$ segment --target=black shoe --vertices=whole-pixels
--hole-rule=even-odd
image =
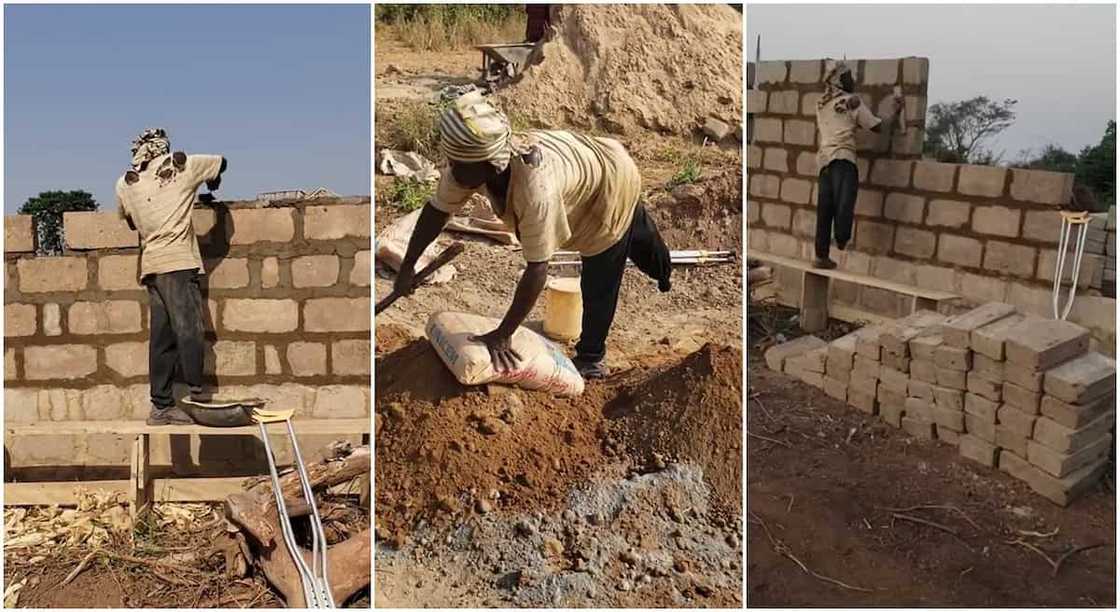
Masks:
[[[577,370],[585,380],[605,379],[609,374],[609,370],[604,366],[602,361],[592,362],[584,361],[574,358],[573,363]]]
[[[193,419],[178,407],[160,408],[153,406],[151,411],[146,421],[147,424],[154,426],[180,424],[194,424]]]
[[[847,242],[843,242],[837,241],[836,240],[835,245],[838,250],[843,251],[846,249]]]
[[[669,278],[665,278],[658,281],[658,287],[659,291],[663,293],[665,292],[669,292],[671,288],[671,282]]]
[[[813,267],[819,269],[833,269],[837,268],[837,264],[830,259],[826,258],[816,258],[813,263]]]

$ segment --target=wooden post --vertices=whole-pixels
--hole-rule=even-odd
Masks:
[[[150,467],[150,434],[142,433],[136,436],[132,451],[130,477],[130,513],[134,523],[141,517],[153,500]]]
[[[828,324],[828,305],[830,278],[824,275],[815,274],[810,271],[803,271],[802,277],[800,323],[801,330],[811,333],[820,331],[826,328]]]

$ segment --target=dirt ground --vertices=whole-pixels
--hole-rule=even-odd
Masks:
[[[632,268],[626,274],[605,360],[613,375],[573,400],[499,387],[465,388],[452,378],[421,335],[432,312],[455,310],[502,317],[524,265],[519,252],[487,241],[455,236],[466,241],[466,252],[455,261],[457,275],[448,284],[424,287],[378,316],[376,323],[376,604],[380,607],[586,607],[740,607],[742,582],[741,457],[742,268],[739,264],[674,269],[672,292],[658,294],[655,283]],[[693,138],[637,132],[619,136],[641,168],[646,205],[671,249],[741,250],[742,222],[741,157],[738,147],[703,146]],[[419,52],[378,31],[375,52],[378,135],[403,105],[421,103],[446,84],[462,84],[477,75],[477,52]],[[405,213],[383,195],[392,179],[376,176],[376,222],[380,230]],[[674,191],[668,180],[681,169],[681,155],[701,160],[701,180]],[[379,298],[391,291],[392,273],[378,264],[374,290]],[[544,308],[540,304],[529,316],[527,326],[539,330]]]
[[[829,397],[817,389],[767,368],[758,349],[748,354],[747,454],[748,530],[747,603],[752,607],[939,607],[1115,607],[1115,494],[1108,483],[1063,509],[1030,491],[1024,483],[961,458],[953,445],[916,440]],[[1100,545],[1068,556],[1056,571],[1041,554],[1055,561],[1072,548]]]

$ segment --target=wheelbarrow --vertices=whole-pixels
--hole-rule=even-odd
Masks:
[[[335,608],[327,575],[327,541],[310,482],[291,421],[293,410],[265,410],[266,401],[255,398],[202,402],[189,399],[183,400],[183,409],[197,424],[215,427],[229,427],[246,426],[256,423],[265,449],[282,534],[300,578],[308,608]],[[311,511],[312,558],[310,565],[305,560],[295,539],[287,506],[282,493],[276,462],[266,423],[285,423],[302,492]]]
[[[482,44],[474,47],[482,52],[481,84],[492,91],[504,85],[514,78],[524,67],[532,50],[537,43],[498,43],[496,44]]]

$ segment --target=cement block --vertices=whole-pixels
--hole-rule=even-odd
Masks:
[[[207,273],[205,282],[208,288],[231,289],[248,287],[250,280],[248,259],[227,257],[216,260],[205,261]]]
[[[295,376],[300,377],[325,375],[327,371],[327,350],[325,344],[314,342],[293,342],[287,346],[286,356],[290,371]]]
[[[967,388],[968,392],[992,401],[997,402],[1001,401],[1002,397],[1002,382],[993,382],[987,378],[976,375],[975,370],[967,373]]]
[[[142,328],[141,310],[139,302],[116,300],[99,302],[75,302],[68,308],[68,324],[70,333],[82,335],[123,334],[140,332]]]
[[[1026,414],[1035,415],[1040,413],[1041,394],[1024,388],[1009,382],[1003,384],[1003,401],[1008,405]]]
[[[945,316],[929,310],[921,310],[885,325],[879,337],[881,348],[904,357],[909,355],[909,342],[914,339],[926,333],[934,333],[932,329],[939,325],[945,320]]]
[[[97,369],[97,351],[93,346],[70,344],[43,346],[29,346],[24,348],[24,376],[25,380],[81,379],[93,374]]]
[[[1038,417],[1032,434],[1034,441],[1058,453],[1074,453],[1092,444],[1111,431],[1116,422],[1114,410],[1110,410],[1099,416],[1082,427],[1077,429],[1068,428],[1046,417]]]
[[[87,261],[85,257],[60,256],[54,257],[24,258],[17,261],[18,287],[20,292],[28,293],[51,292],[76,292],[86,288],[88,283]],[[10,287],[12,283],[6,283]]]
[[[148,342],[121,342],[106,346],[104,350],[106,365],[118,375],[127,378],[131,377],[144,376],[148,375]]]
[[[900,420],[905,410],[905,396],[880,386],[877,391],[877,397],[880,415],[884,421],[896,428],[901,427]]]
[[[997,423],[1012,431],[1017,435],[1027,438],[1032,437],[1035,428],[1036,416],[1027,414],[1007,404],[1003,404],[999,406],[997,413]]]
[[[1084,404],[1112,392],[1116,387],[1116,364],[1114,360],[1098,353],[1091,352],[1074,359],[1046,372],[1044,376],[1043,387],[1046,393],[1071,404]]]
[[[815,146],[817,130],[815,122],[804,120],[789,119],[785,121],[784,128],[784,143],[797,146]],[[797,92],[791,92],[793,95],[789,114],[797,114],[798,110],[798,99]]]
[[[938,367],[936,368],[937,376],[937,385],[963,391],[967,389],[967,375],[966,371]]]
[[[372,308],[370,298],[318,298],[310,299],[304,302],[303,312],[304,330],[310,332],[367,332],[371,330]]]
[[[1034,491],[1057,505],[1066,506],[1078,497],[1091,490],[1099,481],[1101,477],[1106,471],[1109,464],[1108,459],[1103,459],[1073,472],[1063,478],[1055,478],[1032,466],[1026,473],[1028,483]]]
[[[273,288],[279,285],[279,262],[277,257],[267,257],[262,260],[261,267],[261,282],[262,288]]]
[[[350,339],[334,341],[331,346],[331,364],[332,374],[339,376],[367,376],[371,373],[370,362],[370,339]]]
[[[757,63],[757,83],[761,84],[778,83],[785,83],[787,76],[787,65],[785,61],[762,61]]]
[[[816,336],[805,335],[788,342],[773,346],[764,353],[764,359],[771,370],[782,372],[785,368],[785,360],[801,355],[809,351],[828,346],[825,342]]]
[[[841,402],[847,402],[847,389],[848,387],[846,382],[825,376],[823,379],[823,389],[826,394],[835,399]]]
[[[976,331],[1015,314],[1016,310],[1013,305],[999,302],[989,302],[962,314],[947,318],[941,325],[941,333],[946,345],[959,348],[971,348],[971,335]]]
[[[939,407],[945,410],[957,412],[964,412],[964,392],[956,389],[942,387],[934,385],[930,387],[934,397],[935,404]]]
[[[953,446],[959,446],[961,433],[941,426],[937,424],[936,431],[937,439],[942,442],[946,443]]]
[[[931,161],[918,161],[914,167],[914,185],[918,190],[948,192],[952,191],[957,169],[957,164],[942,163]]]
[[[29,253],[35,251],[36,238],[32,215],[4,215],[4,222],[5,229],[4,236],[4,253]]]
[[[926,225],[932,227],[943,227],[953,229],[960,229],[969,225],[972,206],[967,202],[952,200],[935,199],[930,201],[926,218]]]
[[[909,377],[906,373],[891,368],[884,364],[881,366],[879,375],[880,387],[884,387],[894,392],[904,395],[907,393],[907,389]]]
[[[934,421],[933,403],[914,397],[906,397],[904,404],[905,414],[912,418],[927,421]]]
[[[35,304],[23,304],[13,303],[4,305],[4,337],[21,337],[34,335],[38,329],[37,318],[37,310]]]
[[[966,195],[993,198],[1000,197],[1004,192],[1004,185],[1006,178],[1007,170],[1001,167],[972,165],[962,164],[959,169],[958,188],[959,192]]]
[[[311,255],[294,258],[291,263],[291,276],[293,286],[297,288],[312,287],[328,287],[337,283],[339,279],[340,265],[339,258],[335,255]]]
[[[849,404],[860,411],[870,415],[874,415],[878,414],[878,404],[876,396],[877,390],[877,386],[874,384],[868,387],[855,387],[849,386],[847,393],[847,400]]]
[[[1000,206],[978,206],[973,209],[971,226],[973,231],[979,234],[1012,238],[1018,237],[1021,215],[1021,210]]]
[[[754,125],[753,137],[755,142],[782,143],[783,137],[782,120],[778,118],[769,118],[757,117],[753,119]]]
[[[865,60],[863,63],[863,83],[866,85],[894,85],[899,83],[899,60],[895,59],[884,59],[882,60]]]
[[[1023,238],[1047,244],[1058,245],[1061,225],[1061,216],[1057,210],[1027,210],[1025,213],[1022,234]]]
[[[869,326],[860,329],[856,341],[856,351],[857,355],[876,361],[880,360],[880,345],[879,338],[883,330],[882,326]]]
[[[996,466],[999,449],[991,441],[982,439],[970,434],[960,436],[959,451],[961,456],[981,464],[990,468]]]
[[[1006,360],[1017,367],[1038,371],[1049,369],[1083,354],[1088,351],[1089,337],[1088,330],[1068,321],[1052,320],[1043,320],[1020,324],[1010,330],[1005,344]]]
[[[98,266],[97,285],[103,290],[138,290],[143,289],[139,283],[138,267],[139,257],[135,255],[103,255],[98,258]]]
[[[903,416],[900,420],[901,428],[913,437],[924,440],[929,440],[936,439],[936,426],[932,421],[913,418],[909,416]]]
[[[1076,405],[1064,402],[1052,396],[1043,395],[1040,404],[1040,411],[1042,415],[1065,427],[1073,429],[1079,429],[1094,421],[1103,414],[1114,408],[1115,404],[1115,394],[1110,394],[1084,405]]]
[[[913,338],[909,342],[909,349],[911,360],[921,360],[930,362],[934,362],[935,358],[935,349],[943,343],[943,338],[939,332],[935,330],[926,330],[926,332]]]
[[[934,361],[936,366],[940,369],[946,369],[966,372],[971,369],[971,353],[970,349],[957,347],[944,344],[935,349]]]
[[[900,372],[905,373],[909,373],[909,364],[911,360],[905,357],[900,356],[894,353],[883,350],[881,357],[881,363],[885,366]]]
[[[262,209],[234,209],[229,211],[230,218],[228,223],[229,243],[234,246],[253,244],[259,242],[276,242],[287,243],[292,241],[295,236],[295,225],[292,208]],[[305,227],[309,220],[309,214],[305,212]],[[367,232],[368,234],[368,211],[367,214]]]
[[[767,92],[759,90],[748,90],[745,101],[747,114],[761,114],[766,112],[767,108]]]
[[[996,424],[996,440],[995,445],[1001,448],[1000,458],[1001,462],[1005,454],[1014,454],[1021,457],[1027,455],[1027,446],[1028,438],[1020,435],[1016,432],[1001,424]]]
[[[1028,391],[1041,393],[1044,372],[1029,369],[1022,367],[1017,367],[1013,364],[1005,363],[1004,372],[1005,384],[1010,383],[1019,386]]]
[[[799,93],[795,90],[789,90],[787,91],[771,91],[769,94],[768,111],[772,114],[797,114],[799,107]]]
[[[1004,379],[1004,362],[995,360],[985,355],[979,353],[973,352],[972,357],[972,370],[970,370],[970,375],[975,375],[995,383],[1002,383]]]
[[[910,180],[911,170],[914,162],[905,160],[896,160],[885,158],[878,158],[873,163],[871,173],[871,183],[882,186],[901,188],[910,187]]]
[[[884,202],[884,216],[893,221],[914,224],[921,224],[924,218],[925,204],[925,199],[921,197],[899,192],[888,192]]]
[[[226,299],[222,309],[222,325],[226,330],[256,333],[285,333],[297,330],[299,320],[298,303],[290,299]]]
[[[907,393],[908,397],[918,398],[931,403],[935,401],[933,386],[929,383],[911,378],[908,382]]]
[[[1099,460],[1107,457],[1111,447],[1112,437],[1109,433],[1104,436],[1074,452],[1069,454],[1056,452],[1033,440],[1028,441],[1028,461],[1044,472],[1058,478],[1064,477]]]
[[[1071,201],[1074,178],[1072,174],[1039,170],[1013,169],[1010,190],[1011,197],[1019,201],[1052,205],[1066,205]]]
[[[987,422],[995,423],[997,419],[997,411],[1000,404],[971,393],[965,393],[964,400],[964,409],[965,413],[975,416]]]
[[[938,427],[938,431],[944,430],[948,430],[963,434],[965,430],[965,414],[960,411],[947,409],[934,405],[931,410],[934,420]]]
[[[988,240],[986,247],[983,262],[983,268],[998,275],[1008,275],[1026,279],[1034,278],[1037,249],[1031,246],[1015,244],[997,240]]]
[[[64,236],[67,249],[75,250],[87,250],[136,247],[140,244],[137,233],[129,228],[126,222],[116,213],[82,211],[63,213]]]
[[[983,245],[980,241],[972,238],[950,234],[941,234],[939,241],[937,260],[953,265],[977,268],[981,266]]]
[[[995,429],[996,425],[994,421],[988,421],[982,418],[972,414],[964,413],[965,425],[965,431],[971,435],[987,442],[991,444],[995,444]]]
[[[782,179],[780,196],[783,201],[798,205],[804,205],[810,203],[813,185],[810,181],[803,179],[791,177]]]
[[[937,384],[937,369],[933,361],[920,360],[916,359],[912,359],[910,363],[910,375],[912,379],[932,384]]]

